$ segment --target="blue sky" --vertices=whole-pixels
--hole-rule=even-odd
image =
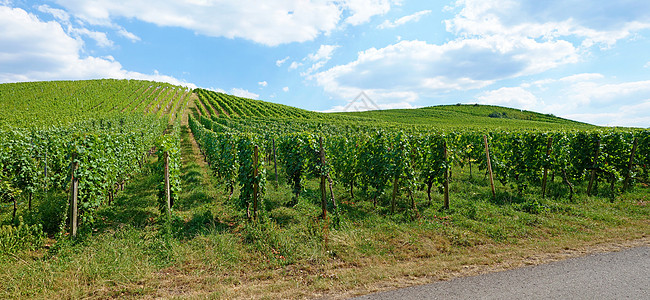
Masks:
[[[444,104],[467,103],[493,104],[536,111],[601,125],[650,127],[650,0],[601,1],[597,0],[493,0],[423,1],[401,0],[270,0],[263,1],[189,0],[63,0],[41,1],[0,0],[0,82],[105,78],[130,78],[154,80],[211,89],[317,111],[340,111],[363,90],[380,108],[412,108]]]

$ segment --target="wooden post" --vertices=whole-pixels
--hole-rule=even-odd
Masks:
[[[330,195],[333,206],[333,208],[336,212],[337,209],[337,206],[334,195],[333,190],[333,181],[330,176],[328,173],[327,178],[329,185]]]
[[[321,216],[324,220],[327,216],[327,196],[326,185],[325,180],[326,182],[326,176],[322,173],[320,176],[320,182],[321,200],[321,204],[322,212]],[[319,139],[319,155],[322,167],[325,167],[325,155],[323,145],[323,140],[321,136]],[[320,171],[323,172],[323,170]]]
[[[492,170],[488,144],[487,137],[488,136],[484,135],[484,141],[486,152],[487,161],[487,165],[489,176],[491,186],[491,190],[494,198],[496,199],[495,186],[494,188],[493,174]]]
[[[325,219],[327,215],[327,194],[326,181],[326,177],[322,174],[320,177],[320,183],[319,187],[321,195],[321,205],[322,211],[321,216],[324,220]]]
[[[600,146],[601,142],[599,139],[596,144],[596,153],[594,158],[592,167],[591,176],[588,186],[587,193],[588,196],[591,196],[592,189],[594,181],[596,180],[597,172],[596,168],[598,159],[600,152]]]
[[[395,176],[394,179],[393,186],[393,190],[391,200],[391,213],[394,213],[395,211],[396,202],[396,198],[398,190],[399,176]]]
[[[546,187],[547,183],[547,177],[548,169],[546,164],[544,164],[543,174],[542,185],[542,198],[546,197],[545,196]],[[548,160],[551,153],[553,137],[549,137],[548,140],[546,155],[545,159]]]
[[[253,183],[253,219],[257,219],[258,200],[258,196],[259,184],[257,180],[258,174],[258,146],[254,146],[253,161],[253,174],[254,178]]]
[[[624,183],[623,190],[625,191],[629,189],[630,187],[630,182],[632,169],[634,162],[634,158],[637,147],[638,142],[638,138],[635,137],[632,148],[629,162],[626,177]]]
[[[414,199],[413,194],[410,188],[408,190],[408,197],[410,198],[411,202],[411,208],[413,211],[417,213],[416,208],[416,204]]]
[[[277,164],[276,149],[275,140],[273,137],[272,141],[273,151],[273,158],[275,175],[276,187],[278,184],[278,179]]]
[[[333,181],[330,176],[329,172],[325,174],[324,179],[326,179],[329,184],[330,197],[333,205],[333,209],[335,210],[337,209],[337,205],[335,199],[333,191]],[[326,164],[326,154],[323,147],[322,136],[320,139],[320,157],[322,165],[325,166]],[[326,189],[325,186],[323,189],[324,189],[326,193]]]
[[[164,175],[165,193],[167,209],[168,216],[171,216],[171,194],[170,187],[169,160],[169,156],[168,152],[164,152],[164,170],[165,174]]]
[[[449,174],[448,159],[447,144],[445,140],[443,144],[444,156],[445,165],[444,176],[443,186],[444,198],[444,209],[449,209]]]
[[[79,181],[75,173],[78,167],[76,160],[77,155],[72,153],[71,174],[71,191],[70,216],[70,233],[72,237],[76,237],[77,233],[78,221],[78,187]]]

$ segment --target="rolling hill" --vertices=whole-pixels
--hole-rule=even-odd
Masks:
[[[444,105],[413,109],[399,109],[359,112],[327,113],[315,112],[265,101],[249,99],[202,89],[191,91],[185,88],[164,83],[136,80],[101,79],[99,80],[35,82],[0,84],[0,124],[16,126],[43,126],[53,122],[60,124],[118,114],[129,113],[139,113],[163,115],[181,111],[193,92],[198,97],[189,105],[195,114],[218,117],[233,118],[241,117],[295,119],[307,119],[325,123],[334,122],[351,122],[376,126],[401,124],[440,129],[453,128],[482,129],[493,128],[554,130],[571,129],[594,129],[593,125],[560,118],[550,115],[497,106],[477,105]]]
[[[509,129],[529,129],[552,130],[579,129],[593,129],[597,126],[539,113],[497,106],[479,105],[444,105],[413,109],[399,109],[358,112],[328,113],[314,112],[283,105],[198,89],[199,101],[196,102],[196,112],[201,115],[207,115],[211,117],[252,117],[313,119],[324,123],[333,122],[351,122],[376,126],[389,125],[411,125],[421,127],[430,127],[436,129],[494,129],[498,128]]]

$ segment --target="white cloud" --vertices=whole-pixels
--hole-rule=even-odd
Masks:
[[[597,44],[603,47],[610,47],[618,41],[631,36],[634,31],[650,28],[650,2],[639,1],[575,0],[568,1],[562,0],[539,1],[535,0],[523,0],[517,1],[507,0],[484,1],[480,0],[457,0],[455,7],[461,10],[453,19],[444,21],[449,32],[464,36],[480,36],[499,35],[513,37],[540,38],[550,40],[560,38],[577,37],[582,47],[590,47]]]
[[[483,104],[504,106],[528,110],[533,110],[539,107],[541,103],[537,97],[527,90],[521,87],[504,87],[499,89],[485,92],[477,97],[478,103]]]
[[[527,88],[534,86],[541,89],[547,89],[549,85],[560,82],[563,83],[573,83],[578,82],[591,81],[605,78],[604,75],[599,73],[578,73],[580,74],[575,74],[558,79],[548,78],[535,81],[531,83],[525,83],[521,84],[522,87]]]
[[[19,8],[12,8],[0,6],[0,36],[0,82],[10,82],[48,80],[67,80],[97,78],[115,78],[120,79],[127,78],[160,81],[192,87],[195,85],[159,73],[147,74],[124,70],[119,62],[115,61],[112,57],[103,58],[90,56],[82,56],[84,41],[74,37],[67,33],[58,22],[54,21],[45,22]]]
[[[623,99],[650,97],[650,80],[648,81],[642,81],[604,84],[595,82],[578,82],[571,85],[567,90],[566,94],[576,106],[595,105],[599,106],[616,103]]]
[[[503,88],[481,93],[477,98],[480,103],[502,105],[548,113],[552,113],[567,118],[598,125],[611,126],[627,126],[650,127],[650,89],[650,81],[611,82],[612,79],[597,73],[583,73],[556,79],[547,79],[539,80],[531,84],[523,84],[519,87]]]
[[[578,113],[568,114],[563,117],[601,126],[622,126],[631,127],[650,128],[650,114],[646,113],[650,110],[650,99],[646,99],[639,103],[631,105],[624,105],[619,108],[606,112],[584,113]]]
[[[260,81],[262,82],[258,82],[258,86],[259,85],[263,87],[265,87],[269,84],[265,81]]]
[[[107,36],[104,32],[93,31],[83,27],[81,28],[77,28],[72,25],[70,15],[65,11],[60,9],[56,9],[51,7],[47,5],[40,5],[37,9],[42,12],[50,14],[62,24],[68,34],[78,37],[84,36],[94,40],[99,47],[111,47],[115,44]]]
[[[86,36],[92,39],[96,42],[98,46],[103,47],[111,47],[115,44],[107,37],[106,33],[96,31],[92,31],[85,28],[79,28],[81,29],[73,28],[75,29],[71,29],[71,32],[82,36]]]
[[[371,17],[378,15],[382,15],[387,13],[391,9],[391,5],[400,5],[402,1],[398,0],[349,0],[347,1],[342,1],[349,11],[351,15],[344,21],[347,23],[353,25],[357,25],[365,23],[369,21]]]
[[[285,58],[280,60],[276,60],[276,66],[280,67],[281,66],[287,61],[291,58],[288,56],[286,57]]]
[[[559,80],[559,81],[566,82],[574,82],[591,81],[604,78],[604,75],[597,73],[583,73],[579,74],[576,74],[564,77],[560,79]]]
[[[539,73],[563,64],[575,62],[578,58],[575,49],[570,43],[558,41],[537,42],[529,39],[514,41],[493,37],[488,37],[481,39],[468,39],[451,41],[442,45],[429,44],[423,41],[404,41],[379,49],[373,48],[360,52],[356,60],[347,64],[337,66],[313,75],[314,80],[329,93],[342,98],[348,98],[362,91],[384,95],[400,95],[407,94],[413,100],[418,99],[420,94],[443,93],[458,90],[464,90],[481,88],[491,84],[498,80]]]
[[[335,45],[321,45],[319,49],[316,53],[309,54],[307,57],[308,60],[315,62],[319,61],[324,60],[328,61],[335,50],[341,46]]]
[[[301,75],[306,76],[310,75],[317,70],[323,67],[331,59],[333,54],[335,50],[341,46],[335,45],[321,45],[318,51],[314,53],[308,55],[304,60],[309,61],[313,63],[311,67],[305,72],[301,73]]]
[[[103,47],[111,47],[114,45],[113,41],[109,40],[105,32],[93,31],[83,27],[79,28],[73,26],[70,15],[64,10],[53,8],[47,5],[40,5],[37,9],[42,12],[50,14],[62,24],[69,34],[73,34],[77,36],[85,36],[95,40],[98,46]],[[116,30],[117,34],[128,39],[133,42],[141,41],[139,37],[123,28],[114,24],[109,25]],[[83,25],[83,22],[77,22],[79,23]]]
[[[259,98],[259,94],[254,93],[244,89],[238,88],[234,88],[230,90],[230,94],[240,97],[252,99],[257,99]]]
[[[383,48],[372,48],[359,52],[357,59],[346,64],[339,65],[309,76],[328,93],[338,98],[349,99],[361,91],[383,95],[396,95],[409,92],[410,99],[417,99],[421,96],[483,88],[503,80],[538,74],[569,64],[577,63],[590,55],[591,47],[609,48],[621,40],[633,37],[636,32],[650,27],[650,2],[625,2],[574,0],[567,1],[561,0],[538,1],[534,0],[497,0],[493,1],[471,0],[457,0],[453,7],[446,8],[447,12],[455,13],[454,17],[444,22],[448,31],[457,38],[441,44],[432,44],[422,41],[401,41]],[[589,82],[605,78],[600,74],[579,74],[563,78],[524,84],[520,87],[506,88],[482,94],[484,101],[500,101],[528,107],[541,100],[525,88],[531,87],[544,88],[552,84],[571,85],[580,82]],[[586,83],[589,88],[603,92],[597,96],[587,91],[583,94],[562,92],[583,100],[572,100],[567,103],[605,101],[602,97],[612,92],[603,91],[604,87]],[[422,15],[415,14],[384,23],[379,28],[395,27],[416,19]],[[405,99],[395,97],[387,102],[396,103]]]
[[[289,91],[289,87],[283,87],[283,89],[281,89],[285,92],[288,92]]]
[[[121,36],[128,39],[132,42],[137,42],[141,40],[141,38],[134,34],[130,32],[123,28],[118,28],[117,33]]]
[[[361,108],[357,109],[357,107],[353,107],[349,106],[349,102],[345,105],[340,105],[334,106],[330,109],[321,112],[327,113],[340,112],[357,112],[371,110],[376,110],[376,108],[367,107],[365,108]],[[377,108],[380,110],[395,109],[411,109],[418,108],[417,106],[413,106],[411,103],[405,102],[396,102],[394,103],[377,104]]]
[[[647,62],[644,66],[644,68],[650,68],[650,62]]]
[[[233,88],[228,91],[224,90],[225,89],[211,87],[206,89],[221,93],[228,94],[240,97],[252,99],[258,99],[259,95],[255,93],[249,91],[245,89],[237,88]]]
[[[50,14],[55,18],[58,20],[63,22],[68,23],[70,22],[70,18],[69,14],[65,11],[60,9],[56,9],[51,7],[47,5],[39,5],[37,9],[42,12]]]
[[[410,15],[402,17],[392,22],[388,20],[385,21],[376,28],[381,29],[394,28],[403,25],[409,22],[418,22],[421,18],[422,17],[431,13],[433,11],[429,10],[423,10],[425,11],[420,11]]]
[[[358,25],[367,22],[372,16],[388,13],[392,4],[400,4],[398,0],[307,0],[303,1],[269,0],[262,2],[251,0],[232,1],[226,0],[189,0],[185,1],[161,0],[152,5],[150,1],[138,0],[55,0],[58,4],[66,8],[70,13],[91,25],[113,26],[113,20],[119,18],[134,19],[166,27],[178,27],[187,29],[206,36],[233,38],[241,38],[265,45],[274,46],[287,43],[311,41],[322,34],[328,34],[337,28],[345,17],[345,24]]]
[[[355,112],[373,110],[400,109],[411,109],[419,107],[415,106],[411,103],[414,98],[407,93],[402,93],[399,95],[394,95],[378,93],[375,91],[365,91],[358,93],[355,97],[348,98],[348,102],[344,105],[337,105],[323,112]],[[401,98],[401,101],[393,101],[394,98]]]
[[[291,63],[288,69],[290,70],[294,70],[303,65],[304,64],[300,63],[294,61],[294,62]]]
[[[343,88],[340,94],[340,97],[348,102],[344,105],[338,105],[334,106],[330,109],[322,112],[364,111],[370,110],[403,109],[418,108],[412,103],[417,100],[419,96],[416,92],[396,92],[385,90],[368,90],[362,91],[351,88]],[[361,94],[365,93],[367,99]]]

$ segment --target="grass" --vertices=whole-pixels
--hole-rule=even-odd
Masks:
[[[492,199],[487,181],[481,176],[470,178],[464,169],[455,170],[451,186],[451,210],[442,210],[442,196],[435,194],[431,205],[424,191],[416,192],[417,212],[409,210],[405,192],[399,199],[396,214],[389,213],[389,190],[381,197],[377,208],[360,196],[351,199],[345,188],[335,188],[335,195],[340,207],[340,225],[319,220],[318,181],[309,179],[296,207],[286,207],[291,192],[282,173],[276,188],[272,166],[268,166],[269,182],[259,223],[245,222],[245,214],[229,202],[225,187],[210,173],[186,129],[182,137],[183,166],[182,171],[183,191],[176,205],[172,236],[161,235],[157,218],[155,177],[147,170],[117,195],[114,204],[99,211],[94,233],[75,241],[65,238],[50,240],[40,249],[0,257],[0,298],[309,298],[323,296],[339,298],[387,289],[539,263],[583,254],[590,251],[606,251],[634,245],[649,244],[650,224],[648,202],[650,190],[641,184],[633,191],[611,201],[606,195],[589,197],[580,192],[572,201],[559,195],[563,188],[559,182],[550,184],[549,198],[539,198],[540,192],[534,186],[521,198],[501,185],[496,199]],[[8,209],[2,208],[2,216],[6,223]]]

